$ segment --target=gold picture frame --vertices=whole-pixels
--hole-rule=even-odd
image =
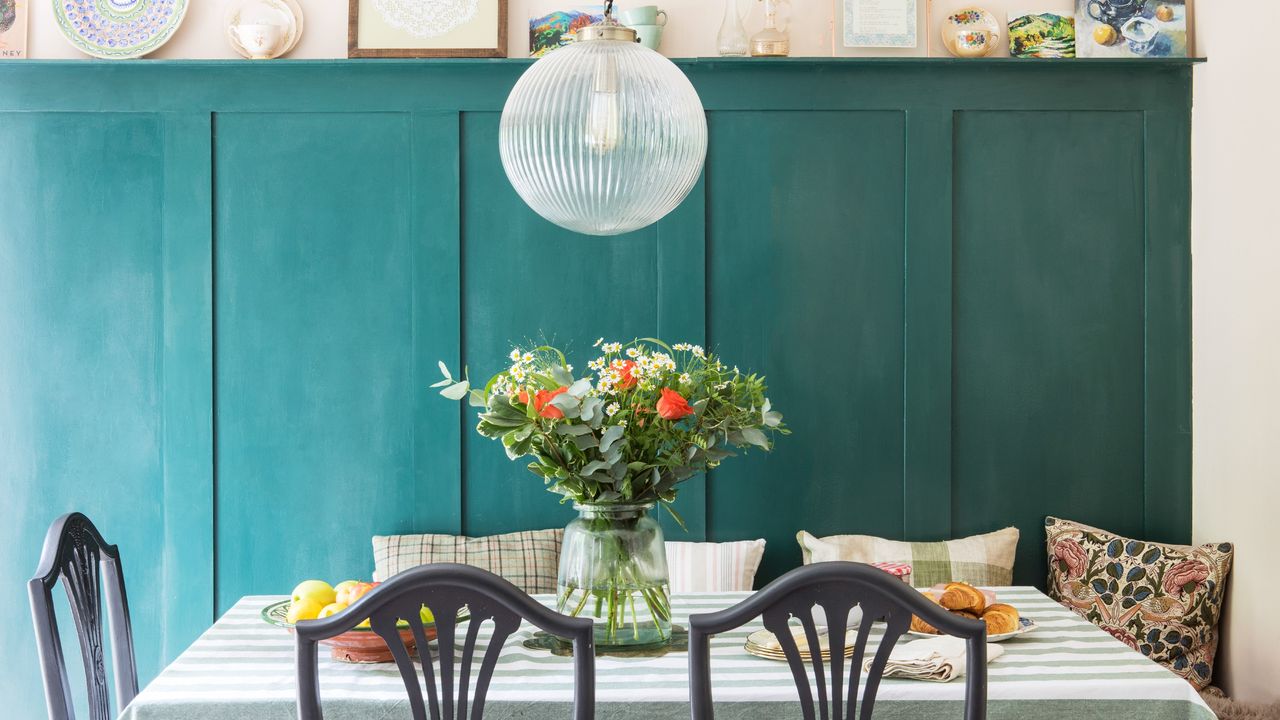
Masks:
[[[348,58],[507,58],[508,0],[475,0],[477,11],[475,17],[444,33],[427,37],[420,33],[415,33],[408,18],[389,16],[384,10],[401,5],[405,0],[349,0],[348,35]],[[441,2],[467,4],[471,0],[435,0]],[[362,5],[364,9],[365,24],[362,43]],[[385,6],[382,11],[372,8],[376,2]],[[490,28],[496,30],[496,34],[490,34]]]

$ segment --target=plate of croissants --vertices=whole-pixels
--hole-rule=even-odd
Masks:
[[[1033,620],[1021,616],[1013,606],[995,601],[995,595],[989,591],[984,591],[962,582],[951,582],[922,592],[926,597],[954,614],[985,622],[987,626],[987,642],[1000,642],[1034,630],[1036,626]],[[933,636],[940,634],[937,629],[923,621],[917,616],[913,616],[909,631],[912,635]]]

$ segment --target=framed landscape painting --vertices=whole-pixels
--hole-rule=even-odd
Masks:
[[[349,0],[348,57],[369,57],[507,57],[507,0]]]
[[[1189,51],[1187,4],[1185,0],[1077,0],[1076,18],[1077,40],[1077,56],[1086,57],[1188,57]]]

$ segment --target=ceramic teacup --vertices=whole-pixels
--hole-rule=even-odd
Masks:
[[[662,37],[663,26],[655,25],[632,25],[631,28],[636,31],[640,44],[649,49],[657,51],[660,45]]]
[[[638,26],[665,26],[667,22],[667,16],[666,12],[653,5],[647,5],[626,9],[619,12],[618,18],[621,23],[634,29]]]
[[[988,55],[998,43],[1000,35],[985,29],[964,29],[955,31],[954,40],[955,55],[962,57],[980,57]]]
[[[282,40],[284,33],[284,28],[274,24],[259,24],[255,23],[237,25],[233,29],[236,38],[253,59],[268,59],[273,57]]]

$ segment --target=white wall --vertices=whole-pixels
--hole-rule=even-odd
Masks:
[[[656,4],[669,12],[669,27],[664,35],[662,52],[671,57],[715,56],[715,39],[723,16],[724,0],[619,0],[619,9],[631,5]],[[790,0],[792,55],[800,56],[924,54],[923,47],[918,51],[847,50],[833,43],[833,29],[840,27],[836,10],[844,5],[842,0]],[[172,39],[151,58],[237,58],[226,41],[223,19],[229,0],[189,0],[191,6],[183,23]],[[302,40],[290,58],[346,58],[347,0],[299,0],[306,18]],[[64,40],[56,25],[50,0],[31,0],[32,13],[29,26],[29,53],[32,58],[73,58],[84,57]],[[509,12],[508,52],[511,57],[528,55],[527,20],[551,9],[593,4],[588,0],[508,0]],[[997,14],[1003,24],[1006,10],[1016,8],[1071,10],[1075,0],[1044,0],[1028,3],[1024,0],[987,0],[981,4]],[[935,0],[927,30],[932,54],[946,56],[936,32],[937,22],[949,10],[972,4],[963,0]],[[745,24],[749,34],[763,26],[763,4],[757,0],[737,0],[750,13]],[[923,21],[926,2],[919,0]],[[920,31],[926,33],[926,24],[922,21]],[[1007,47],[1001,47],[1001,54],[1008,55]]]
[[[1280,3],[1239,0],[1209,0],[1199,3],[1197,18],[1198,51],[1210,60],[1195,71],[1193,143],[1194,501],[1194,533],[1196,542],[1230,540],[1237,546],[1229,593],[1226,635],[1219,657],[1227,691],[1239,698],[1258,701],[1280,701],[1280,624],[1275,606],[1280,597],[1280,516],[1280,301],[1280,225],[1277,221],[1280,159],[1280,76],[1274,47],[1246,41],[1240,30],[1244,16],[1251,28],[1280,27]]]

